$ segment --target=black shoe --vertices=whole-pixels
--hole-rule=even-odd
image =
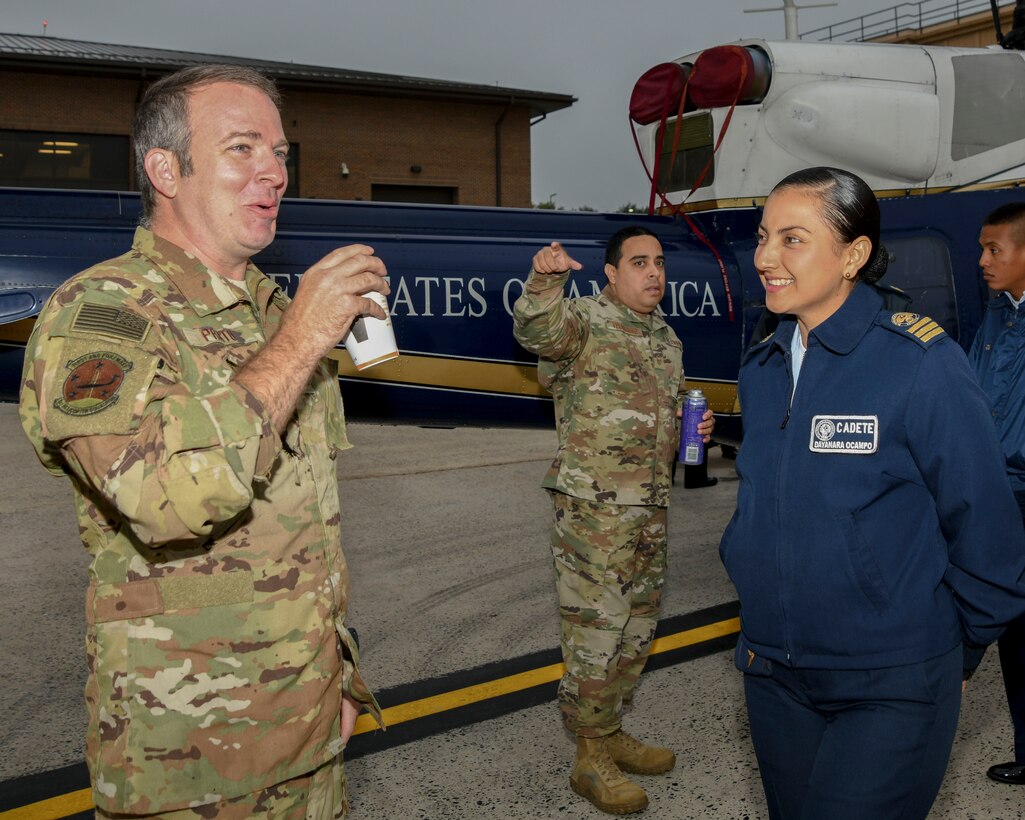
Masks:
[[[1025,785],[1025,764],[1018,764],[1012,761],[1007,763],[997,765],[990,767],[987,771],[987,776],[993,780],[1002,783],[1010,784]]]

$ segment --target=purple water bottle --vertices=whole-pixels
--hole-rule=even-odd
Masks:
[[[707,408],[707,400],[702,391],[698,389],[693,389],[685,392],[683,411],[679,457],[680,461],[686,465],[694,465],[701,464],[705,457],[705,450],[704,437],[698,432],[697,428]]]

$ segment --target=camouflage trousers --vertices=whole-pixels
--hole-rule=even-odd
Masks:
[[[562,650],[566,671],[559,687],[559,701],[566,729],[577,735],[589,737],[607,736],[619,729],[622,706],[632,700],[634,688],[647,659],[658,617],[666,565],[666,508],[644,506],[630,506],[593,502],[551,491],[554,507],[552,545],[562,626]]]
[[[127,820],[131,818],[145,818],[149,820],[200,820],[205,817],[220,820],[243,820],[261,816],[269,820],[338,820],[347,816],[346,784],[341,753],[330,762],[307,774],[246,795],[200,806],[156,814],[138,815],[108,814],[96,809],[96,817],[105,820]]]

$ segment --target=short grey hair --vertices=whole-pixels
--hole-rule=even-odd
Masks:
[[[189,95],[195,90],[206,85],[221,82],[249,85],[265,93],[280,111],[281,95],[273,81],[254,69],[238,65],[212,64],[186,68],[160,79],[147,89],[135,114],[133,136],[137,181],[141,193],[142,205],[141,225],[149,228],[156,201],[156,194],[145,168],[145,157],[151,149],[158,148],[173,152],[177,157],[182,174],[189,177],[193,172],[190,150],[192,134],[189,118]]]

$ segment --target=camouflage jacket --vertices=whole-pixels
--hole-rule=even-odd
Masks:
[[[40,316],[28,344],[21,396],[21,421],[45,468],[72,480],[81,535],[92,560],[86,600],[89,719],[87,753],[96,805],[107,812],[140,814],[165,811],[246,794],[310,771],[340,752],[340,703],[343,689],[377,713],[377,706],[357,670],[358,654],[343,623],[347,602],[348,574],[340,540],[335,454],[349,446],[334,366],[320,363],[284,436],[278,438],[260,402],[232,377],[277,328],[288,298],[251,264],[243,288],[212,273],[178,247],[140,228],[130,252],[74,276],[55,292]]]
[[[543,481],[543,486],[583,499],[627,505],[668,506],[673,462],[678,445],[679,427],[677,415],[683,389],[682,344],[672,329],[655,313],[642,317],[617,301],[608,286],[597,296],[563,299],[563,289],[569,274],[541,275],[532,272],[514,308],[514,334],[519,344],[539,356],[538,380],[554,397],[559,450]]]

